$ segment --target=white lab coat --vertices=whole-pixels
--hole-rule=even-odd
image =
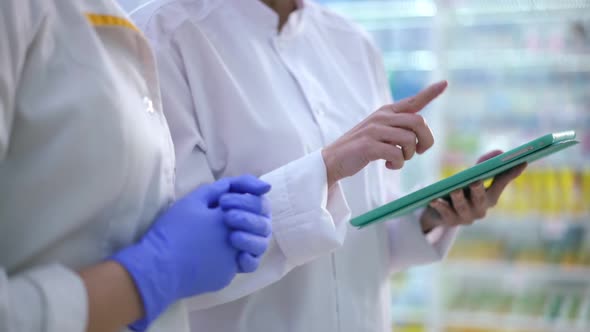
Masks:
[[[145,39],[133,26],[119,7],[110,0],[1,0],[0,5],[0,332],[83,332],[87,323],[87,295],[81,278],[73,271],[99,262],[117,250],[135,241],[147,228],[159,212],[173,200],[174,154],[167,124],[162,112],[153,56]],[[188,329],[182,310],[175,308],[156,324],[154,331],[182,331]]]
[[[132,17],[150,40],[155,50],[160,72],[164,111],[170,124],[177,158],[177,193],[182,194],[212,179],[248,172],[260,175],[274,185],[270,195],[273,212],[273,242],[256,273],[239,276],[228,288],[189,300],[191,325],[194,331],[221,332],[244,331],[372,331],[388,331],[390,296],[388,282],[390,274],[413,265],[438,260],[444,255],[454,236],[456,228],[438,228],[425,238],[414,215],[360,230],[352,229],[342,218],[350,210],[357,215],[399,196],[399,173],[387,170],[381,162],[372,163],[364,170],[327,191],[326,172],[320,149],[340,136],[380,106],[391,101],[381,56],[363,32],[344,19],[311,2],[299,2],[300,9],[291,16],[281,33],[277,34],[278,16],[258,0],[156,0],[132,13]],[[344,241],[342,247],[334,251],[339,241]]]

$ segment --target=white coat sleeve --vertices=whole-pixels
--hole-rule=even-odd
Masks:
[[[87,320],[87,295],[82,281],[77,274],[60,266],[47,266],[9,277],[0,261],[0,332],[84,332]],[[0,2],[0,165],[8,153],[12,126],[14,117],[15,103],[20,74],[25,64],[27,51],[31,46],[44,16],[43,1],[5,0]],[[0,220],[0,222],[11,222],[6,220]]]
[[[229,302],[250,294],[277,281],[293,268],[330,252],[342,245],[350,212],[339,184],[328,190],[325,164],[320,151],[316,151],[260,177],[272,185],[272,190],[268,195],[272,208],[272,223],[273,231],[270,245],[255,273],[238,275],[228,287],[218,292],[206,294],[189,299],[188,306],[190,310],[202,309]],[[214,181],[214,176],[210,169],[206,153],[207,147],[200,134],[197,115],[192,99],[190,86],[185,78],[182,61],[173,47],[154,45],[160,78],[163,107],[171,132],[174,143],[177,163],[177,193],[181,196],[205,183]]]
[[[27,272],[8,278],[4,270],[0,269],[0,331],[13,332],[85,332],[87,321],[87,293],[81,278],[74,272],[58,265],[51,265],[37,268]]]
[[[27,3],[28,1],[7,0],[0,3],[0,161],[4,159],[8,149],[9,141],[11,134],[11,127],[14,115],[16,91],[19,81],[20,74],[24,65],[27,49],[35,33],[34,18],[31,17],[33,9]]]
[[[458,227],[439,226],[425,235],[418,220],[423,210],[420,210],[412,214],[389,221],[386,225],[389,235],[390,261],[390,271],[393,273],[403,270],[415,265],[424,264],[438,261],[444,258],[455,238]],[[386,70],[382,56],[373,43],[367,40],[370,57],[375,67],[376,86],[378,90],[380,99],[384,105],[393,102],[387,77]],[[392,201],[400,196],[396,192],[396,188],[392,188],[388,192],[390,196],[386,197],[386,201]],[[399,176],[395,172],[389,171],[384,171],[385,177]],[[393,180],[389,181],[385,183],[394,183],[399,182]]]

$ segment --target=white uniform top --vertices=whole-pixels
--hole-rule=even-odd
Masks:
[[[117,5],[109,0],[1,0],[0,5],[0,332],[83,332],[87,323],[87,295],[82,281],[74,270],[97,263],[118,249],[131,243],[143,233],[161,209],[174,199],[174,154],[168,128],[162,112],[154,61],[148,44]],[[159,323],[161,331],[180,331],[188,327],[185,321],[175,318]]]
[[[183,193],[211,179],[248,172],[259,175],[269,172],[284,174],[284,178],[263,176],[274,185],[270,195],[273,209],[274,242],[256,273],[240,276],[227,288],[219,292],[190,299],[191,328],[196,332],[269,331],[325,332],[334,331],[390,331],[390,295],[388,281],[391,273],[413,265],[438,260],[444,255],[455,233],[455,228],[440,228],[426,238],[415,217],[391,221],[361,230],[351,229],[339,216],[347,212],[340,196],[342,188],[353,215],[357,215],[388,201],[399,195],[399,173],[387,170],[382,162],[374,162],[357,175],[344,181],[328,193],[327,199],[319,194],[327,191],[325,168],[319,149],[337,138],[380,106],[392,102],[381,56],[364,34],[349,22],[311,2],[299,3],[301,8],[291,16],[281,32],[277,34],[278,16],[258,0],[156,0],[132,13],[132,17],[154,46],[160,72],[164,111],[170,124],[178,162],[177,193]],[[325,239],[339,239],[346,236],[343,246],[331,254],[333,246],[325,244]],[[325,207],[333,217],[333,227],[326,227],[328,220],[319,213],[317,207]],[[276,189],[287,188],[287,195],[278,195]]]

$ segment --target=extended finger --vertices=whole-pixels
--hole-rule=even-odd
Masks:
[[[393,110],[397,113],[415,113],[421,110],[433,100],[443,93],[448,85],[447,81],[443,81],[433,84],[422,90],[416,95],[402,100],[392,105]]]

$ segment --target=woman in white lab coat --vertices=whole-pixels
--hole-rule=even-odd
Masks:
[[[184,331],[188,330],[185,312],[178,306],[168,307],[181,298],[221,289],[239,272],[253,272],[268,242],[270,222],[263,195],[270,187],[256,178],[247,176],[225,179],[201,187],[175,202],[173,186],[175,164],[172,143],[160,105],[159,88],[152,54],[144,37],[111,0],[3,0],[0,4],[0,332],[49,332],[116,331],[128,324],[135,330],[144,330],[152,325],[152,331]]]
[[[431,86],[415,97],[392,104],[388,83],[380,54],[362,31],[346,20],[310,1],[279,0],[271,1],[249,0],[232,1],[214,0],[155,0],[137,10],[130,15],[150,40],[155,50],[160,74],[164,111],[170,123],[178,165],[177,193],[183,194],[203,183],[247,171],[259,175],[274,186],[269,195],[273,208],[273,234],[270,246],[256,274],[238,276],[227,289],[189,300],[193,330],[213,332],[254,331],[351,331],[390,331],[388,279],[392,272],[441,259],[450,246],[458,225],[471,223],[493,206],[506,185],[523,170],[521,166],[495,179],[494,184],[486,191],[481,183],[472,184],[469,199],[461,190],[452,194],[452,202],[436,201],[429,208],[414,215],[358,230],[348,228],[349,216],[363,213],[399,196],[398,169],[416,153],[425,152],[433,143],[433,135],[418,112],[446,89],[446,81]]]

